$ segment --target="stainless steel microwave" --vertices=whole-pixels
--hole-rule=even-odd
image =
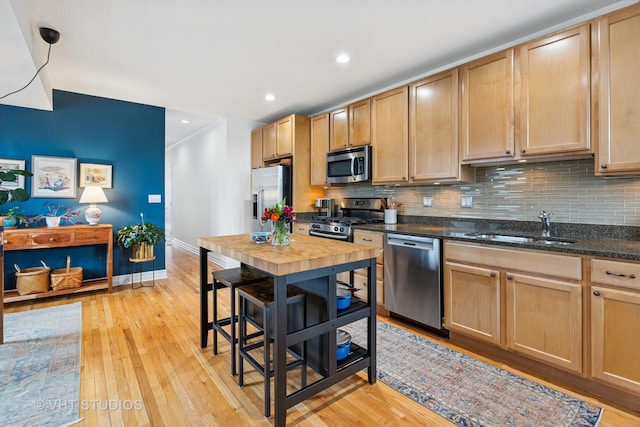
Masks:
[[[327,183],[347,183],[369,181],[371,178],[371,146],[365,145],[331,152],[327,153]]]

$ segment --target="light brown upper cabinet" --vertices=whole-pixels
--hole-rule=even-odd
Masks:
[[[311,185],[321,186],[326,185],[326,156],[329,149],[329,131],[330,113],[325,113],[311,118],[311,178]]]
[[[294,121],[296,117],[294,114],[281,119],[276,122],[276,153],[278,157],[292,155],[293,151],[294,131]]]
[[[517,50],[516,63],[516,110],[518,111],[516,125],[516,144],[522,157],[558,153],[589,152],[590,148],[590,33],[590,25],[583,25],[519,46]]]
[[[597,21],[598,40],[597,49],[597,66],[599,77],[598,103],[599,109],[599,137],[595,170],[597,175],[607,175],[640,174],[640,97],[640,85],[638,81],[640,74],[640,6],[633,6],[606,16]]]
[[[352,146],[367,145],[371,143],[371,99],[368,98],[330,112],[330,142],[329,147],[330,151],[338,150]]]
[[[460,166],[458,132],[458,68],[423,79],[410,85],[409,124],[409,163],[410,181],[415,182],[423,182],[472,181],[475,176],[470,166]]]
[[[268,125],[265,125],[262,129],[262,144],[263,160],[273,159],[277,157],[276,140],[276,123],[272,123]]]
[[[408,86],[403,86],[374,96],[372,102],[372,132],[373,162],[373,184],[388,183],[408,183],[408,112],[409,108],[408,95]]]
[[[263,147],[262,148],[263,138],[263,128],[259,128],[251,131],[251,168],[259,168],[263,166],[263,157],[262,153]]]
[[[499,159],[508,160],[513,158],[514,154],[514,54],[513,49],[509,49],[463,65],[461,69],[462,106],[461,129],[461,136],[464,162],[487,159]]]
[[[330,119],[329,130],[330,137],[329,138],[329,147],[331,151],[348,147],[348,111],[347,107],[344,107],[330,112],[329,115]]]

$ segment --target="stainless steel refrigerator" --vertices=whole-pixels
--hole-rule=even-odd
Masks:
[[[270,221],[263,222],[261,219],[264,209],[272,206],[286,198],[286,204],[293,206],[291,186],[291,170],[289,166],[278,166],[252,169],[252,178],[253,220],[252,231],[271,231],[271,225]]]

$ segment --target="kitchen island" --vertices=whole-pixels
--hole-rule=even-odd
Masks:
[[[253,267],[273,277],[274,291],[274,363],[275,399],[274,426],[285,426],[287,409],[367,367],[369,384],[375,383],[376,377],[376,286],[368,286],[367,301],[356,301],[346,310],[336,310],[336,274],[360,268],[368,268],[368,283],[376,283],[376,249],[368,246],[296,234],[291,244],[286,246],[253,243],[248,234],[198,238],[200,257],[200,289],[206,289],[209,281],[208,255],[211,251],[236,260],[244,265]],[[321,374],[322,378],[288,395],[286,387],[287,380],[286,359],[287,347],[305,342],[311,343],[309,366]],[[286,289],[291,284],[306,291],[310,297],[307,323],[304,329],[291,333],[287,333],[287,316]],[[367,341],[365,349],[353,344],[351,354],[344,360],[336,361],[336,329],[363,318],[367,318]]]

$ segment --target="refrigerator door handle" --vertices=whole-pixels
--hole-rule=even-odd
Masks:
[[[263,226],[266,224],[266,223],[267,222],[262,220],[262,215],[264,211],[264,188],[260,188],[258,191],[257,198],[257,219],[260,225]]]

